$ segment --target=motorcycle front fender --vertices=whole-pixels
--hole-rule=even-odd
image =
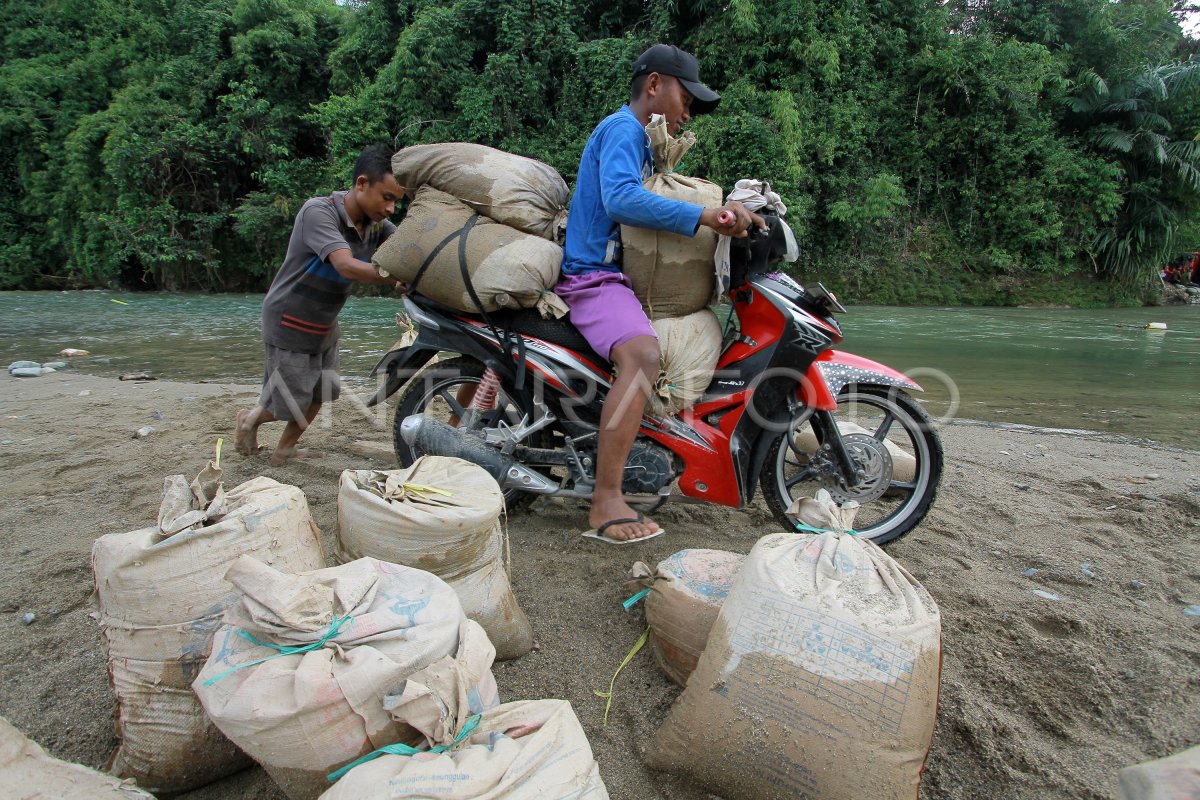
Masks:
[[[382,402],[397,391],[429,362],[437,353],[436,349],[418,343],[405,347],[397,348],[384,355],[370,372],[368,377],[376,377],[382,373],[386,378],[380,382],[379,390],[365,403],[370,408]]]
[[[822,353],[810,366],[798,390],[799,399],[807,406],[820,410],[831,411],[836,409],[836,397],[844,387],[851,384],[887,386],[923,391],[922,387],[902,373],[875,361],[846,352],[831,349]]]

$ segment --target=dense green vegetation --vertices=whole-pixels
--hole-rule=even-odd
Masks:
[[[0,201],[0,288],[119,285],[155,288],[264,288],[281,258],[295,209],[306,197],[346,185],[350,162],[364,144],[470,140],[547,160],[570,181],[592,126],[626,98],[631,59],[655,40],[679,43],[699,55],[705,80],[725,95],[720,111],[693,123],[700,141],[682,168],[730,187],[738,177],[765,177],[784,196],[803,250],[799,274],[824,278],[856,301],[956,303],[1063,302],[1093,304],[1135,299],[1157,280],[1155,267],[1178,249],[1200,246],[1200,68],[1196,41],[1182,36],[1178,20],[1190,4],[1160,0],[727,0],[356,0],[3,0],[6,33],[0,63],[0,166],[10,189]]]

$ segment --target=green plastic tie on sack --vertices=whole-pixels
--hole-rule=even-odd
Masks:
[[[607,725],[608,716],[613,700],[615,682],[619,674],[630,662],[637,653],[641,650],[648,640],[650,629],[648,626],[643,632],[633,647],[625,657],[615,672],[610,682],[609,692],[592,691],[596,696],[607,700],[604,713],[602,724]]]
[[[802,531],[816,533],[842,533],[857,536],[858,532],[852,529],[844,529],[840,530],[828,529],[824,529],[808,525],[797,521],[794,525],[797,531]]]
[[[627,611],[634,605],[648,595],[651,589],[647,588],[640,591],[622,603],[624,609]]]
[[[386,745],[351,762],[326,776],[330,783],[335,782],[355,767],[373,760],[385,754],[410,756],[425,752],[430,753],[442,753],[458,744],[466,738],[477,728],[481,721],[481,715],[477,714],[468,719],[454,739],[450,744],[435,746],[427,750],[421,750],[402,743]]]
[[[238,630],[237,634],[257,645],[277,650],[277,654],[235,666],[205,681],[204,686],[210,686],[219,680],[238,670],[261,664],[279,657],[313,651],[325,645],[330,639],[339,634],[343,626],[352,621],[351,615],[347,615],[340,618],[335,617],[328,631],[318,640],[307,645],[293,646],[278,645],[261,641],[245,630]]]

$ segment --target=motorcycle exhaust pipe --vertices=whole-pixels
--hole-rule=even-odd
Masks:
[[[481,466],[505,489],[516,488],[531,492],[549,494],[558,490],[558,484],[519,463],[513,458],[486,444],[482,439],[434,419],[419,414],[406,417],[400,424],[400,437],[411,447],[424,454],[459,458]]]

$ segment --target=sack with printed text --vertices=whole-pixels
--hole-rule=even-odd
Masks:
[[[192,686],[215,724],[260,764],[291,800],[314,800],[329,786],[326,775],[384,744],[421,742],[420,732],[396,722],[386,711],[383,700],[415,673],[460,652],[477,654],[458,672],[472,676],[467,705],[476,714],[500,702],[490,669],[494,651],[479,625],[466,619],[453,588],[429,573],[368,558],[333,567],[292,576],[243,557],[227,573],[240,595],[214,639],[212,654]]]
[[[711,629],[745,559],[745,555],[710,549],[689,549],[680,551],[661,561],[653,571],[643,562],[636,562],[631,569],[626,584],[626,588],[644,588],[649,590],[645,600],[645,616],[650,632],[649,641],[659,666],[670,679],[684,687],[705,648]]]
[[[608,795],[588,741],[568,701],[549,699],[506,703],[465,721],[453,728],[444,725],[442,734],[431,737],[422,748],[379,754],[351,768],[320,800],[542,800],[548,798],[578,800],[607,800]]]
[[[852,514],[833,505],[827,493],[819,500],[800,500],[799,516],[806,520],[826,518],[828,531],[816,535],[775,534],[757,541],[721,609],[696,668],[646,752],[649,766],[679,774],[722,796],[781,800],[802,797],[812,800],[910,800],[916,798],[935,723],[941,664],[940,615],[928,592],[879,547],[850,533]],[[804,506],[825,506],[810,514]]]
[[[117,706],[116,727],[120,743],[109,767],[115,776],[130,777],[154,793],[174,793],[203,785],[248,766],[250,760],[211,723],[190,687],[204,664],[224,611],[238,596],[224,574],[238,557],[249,557],[288,571],[307,571],[324,566],[324,554],[303,491],[261,476],[226,492],[221,485],[222,471],[212,463],[190,484],[181,474],[165,478],[157,525],[136,531],[102,536],[93,544],[92,563],[99,606],[101,632]]]

